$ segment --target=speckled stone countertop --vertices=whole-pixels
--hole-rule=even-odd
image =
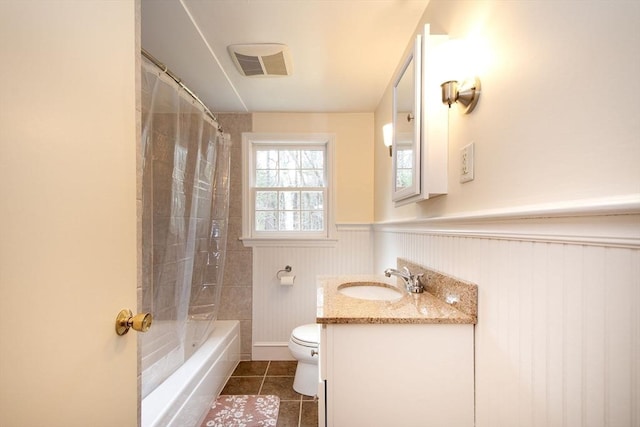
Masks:
[[[320,276],[317,280],[317,317],[316,322],[322,324],[476,324],[477,316],[466,314],[428,292],[417,294],[410,294],[402,287],[398,285],[397,277],[387,278],[382,275],[360,275],[346,276]],[[392,301],[368,300],[350,297],[342,294],[338,291],[340,285],[354,282],[380,282],[401,291],[402,297],[398,300]]]

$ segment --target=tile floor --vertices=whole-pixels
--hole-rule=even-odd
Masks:
[[[238,394],[271,394],[280,397],[280,406],[277,427],[318,427],[318,403],[314,398],[302,395],[292,389],[297,361],[241,361],[227,382],[221,393],[225,395]]]

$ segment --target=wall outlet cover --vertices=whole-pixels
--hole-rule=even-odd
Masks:
[[[474,179],[474,143],[470,143],[464,147],[460,151],[460,182],[463,183],[470,181]]]

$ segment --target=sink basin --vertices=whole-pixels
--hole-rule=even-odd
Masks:
[[[349,297],[368,300],[391,301],[399,300],[404,295],[401,291],[390,285],[380,282],[350,282],[342,284],[338,288],[338,292]]]

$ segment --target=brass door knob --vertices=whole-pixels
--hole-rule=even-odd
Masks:
[[[134,316],[131,311],[132,310],[124,309],[117,314],[115,329],[116,327],[116,333],[121,336],[127,333],[130,328],[140,332],[147,332],[152,324],[152,315],[149,313],[141,313]]]

